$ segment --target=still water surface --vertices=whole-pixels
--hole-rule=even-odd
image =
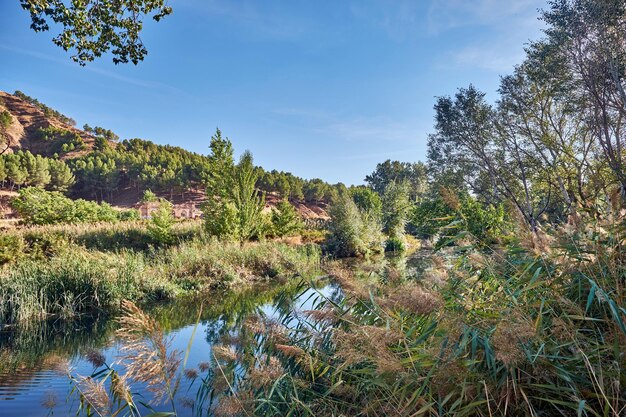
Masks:
[[[67,375],[58,369],[60,364],[68,359],[73,374],[86,376],[93,373],[94,368],[85,357],[85,353],[93,347],[103,353],[108,363],[113,363],[119,355],[120,346],[114,335],[116,324],[112,318],[97,317],[90,320],[67,323],[48,323],[24,329],[0,331],[0,417],[61,416],[74,415],[79,406],[78,396],[69,394],[72,388]],[[153,307],[148,310],[172,339],[172,348],[184,352],[193,337],[186,368],[196,368],[199,363],[208,361],[211,356],[211,346],[226,332],[237,331],[250,314],[261,313],[271,317],[286,312],[310,309],[314,299],[321,294],[335,299],[340,297],[340,290],[334,284],[325,284],[317,288],[296,286],[292,284],[269,289],[259,288],[236,294],[216,294],[202,298],[181,300]],[[190,380],[182,378],[177,409],[180,416],[191,416],[191,411],[182,404],[185,396],[193,398],[198,386],[190,386]],[[154,410],[171,411],[167,404]],[[146,401],[151,397],[144,391]],[[202,312],[198,322],[201,306]]]

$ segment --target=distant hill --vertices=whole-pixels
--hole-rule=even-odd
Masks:
[[[43,140],[41,132],[47,129],[55,128],[61,131],[69,131],[79,136],[84,144],[84,148],[71,150],[59,156],[63,159],[69,159],[88,153],[93,149],[95,138],[90,134],[51,114],[45,114],[41,108],[15,95],[0,91],[0,111],[8,111],[13,117],[12,123],[7,129],[6,133],[8,137],[10,151],[27,150],[34,154],[51,155],[55,153],[53,147],[57,144],[53,141]]]
[[[205,198],[203,178],[210,163],[207,156],[190,152],[182,148],[168,145],[158,145],[143,139],[121,140],[110,130],[85,126],[84,130],[76,128],[74,120],[22,92],[9,93],[0,91],[0,112],[7,111],[11,116],[11,121],[4,133],[9,145],[8,154],[21,151],[65,162],[74,174],[75,182],[67,191],[72,197],[106,201],[118,207],[132,207],[137,205],[145,189],[150,189],[158,195],[171,201],[176,207],[191,204],[197,207]],[[256,187],[267,193],[267,209],[273,206],[286,195],[304,218],[327,218],[326,208],[328,197],[334,187],[318,179],[308,181],[283,172],[262,170],[259,166],[260,177]],[[7,217],[8,195],[0,203],[0,213]],[[6,192],[19,188],[14,182]],[[32,185],[26,180],[24,186]]]

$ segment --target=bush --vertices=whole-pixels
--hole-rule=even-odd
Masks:
[[[332,205],[329,210],[331,218],[329,225],[329,233],[326,244],[326,249],[330,252],[340,257],[349,256],[363,256],[372,253],[378,253],[382,252],[383,237],[379,218],[370,212],[360,210],[348,193],[342,193]]]
[[[148,232],[152,240],[157,244],[171,244],[173,241],[172,226],[175,220],[172,211],[172,204],[166,200],[161,200],[159,203],[159,208],[153,212],[152,211],[150,222],[147,227]]]
[[[388,252],[404,252],[406,249],[406,241],[403,237],[399,236],[394,236],[396,237],[391,237],[386,241],[385,246],[385,251]]]
[[[0,235],[0,265],[11,262],[15,262],[22,257],[25,247],[26,246],[24,240],[21,236],[8,234],[4,233]]]
[[[38,187],[29,187],[21,189],[18,197],[14,198],[11,202],[12,207],[18,212],[26,224],[37,225],[44,225],[64,223],[107,222],[115,222],[128,215],[123,211],[119,211],[106,203],[99,204],[95,202],[83,200],[73,200],[66,197],[61,193],[56,191],[50,192]]]
[[[298,213],[293,205],[286,199],[279,202],[276,207],[272,210],[271,217],[271,231],[274,236],[282,237],[295,234],[303,228],[303,223]]]

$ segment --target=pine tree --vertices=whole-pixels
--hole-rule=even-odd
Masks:
[[[302,221],[298,213],[295,208],[287,199],[282,199],[277,205],[272,212],[271,219],[273,235],[281,237],[291,235],[302,229]]]
[[[50,183],[48,188],[53,191],[67,192],[71,186],[75,183],[75,177],[68,165],[64,161],[51,159],[49,163]]]

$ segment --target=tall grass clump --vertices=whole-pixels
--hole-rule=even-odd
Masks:
[[[384,238],[382,232],[382,227],[379,214],[371,210],[360,209],[348,193],[342,193],[330,207],[329,212],[331,219],[328,226],[328,233],[326,243],[327,250],[338,257],[361,256],[382,252]]]
[[[221,242],[215,239],[209,238],[205,240],[199,239],[181,244],[170,248],[157,254],[155,260],[161,267],[161,271],[167,279],[187,289],[198,289],[204,287],[219,287],[226,288],[264,279],[297,275],[308,276],[319,270],[321,255],[317,245],[290,246],[282,243],[272,242],[251,242],[242,245],[234,242]]]
[[[0,272],[0,320],[10,323],[51,316],[57,316],[67,318],[77,315],[96,311],[113,309],[124,299],[160,298],[172,296],[176,290],[172,285],[147,274],[150,269],[142,256],[130,253],[115,254],[107,254],[88,251],[77,247],[72,247],[62,253],[45,260],[27,259]]]
[[[25,321],[51,316],[67,318],[96,311],[110,311],[118,307],[121,300],[146,301],[171,298],[180,293],[195,291],[205,291],[217,288],[227,289],[260,281],[312,274],[319,270],[321,256],[317,245],[290,246],[279,242],[253,242],[249,243],[221,242],[215,239],[201,236],[169,246],[143,251],[133,251],[122,248],[114,251],[99,251],[76,244],[89,232],[80,233],[70,241],[60,232],[32,232],[14,235],[27,242],[27,251],[20,254],[20,262],[10,263],[0,270],[0,320],[9,323]],[[112,233],[125,233],[136,230],[125,228]],[[104,229],[92,233],[107,233]]]
[[[228,405],[239,400],[260,415],[353,415],[357,416],[404,415],[496,416],[515,415],[535,416],[546,415],[623,416],[626,411],[626,313],[624,292],[622,236],[626,230],[621,222],[602,223],[587,221],[547,233],[518,234],[507,247],[486,247],[465,231],[431,257],[429,269],[417,276],[388,271],[372,281],[371,269],[366,277],[338,267],[331,271],[344,290],[345,298],[340,302],[320,296],[310,311],[288,313],[269,324],[251,326],[253,350],[259,349],[253,364],[242,350],[230,359],[246,370],[236,375],[238,389],[229,393]]]

